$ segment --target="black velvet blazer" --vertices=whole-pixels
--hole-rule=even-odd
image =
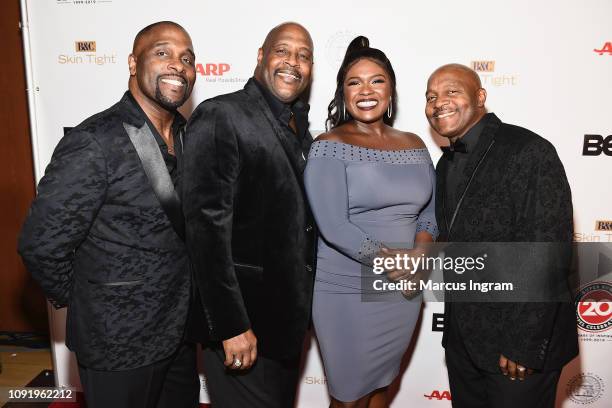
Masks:
[[[444,155],[437,164],[436,218],[440,232],[439,240],[453,242],[571,242],[573,235],[573,215],[570,189],[563,166],[552,144],[529,130],[503,123],[493,114],[488,114],[484,128],[456,188],[457,200],[466,192],[452,223],[452,215],[455,209],[446,208],[445,190],[447,159]],[[497,373],[499,354],[533,369],[558,369],[578,354],[575,312],[568,287],[566,303],[446,303],[443,345],[447,342],[450,317],[456,319],[466,347],[472,359],[480,368]]]
[[[303,187],[302,173],[304,157],[301,151],[297,151],[273,114],[256,84],[251,79],[242,90],[205,101],[198,106],[188,123],[184,144],[183,181],[183,199],[188,249],[192,260],[203,311],[207,321],[198,324],[208,328],[207,339],[217,341],[230,338],[252,328],[258,339],[258,351],[264,356],[277,359],[293,358],[299,354],[310,317],[314,270],[316,232]]]
[[[68,305],[67,346],[76,353],[79,364],[101,370],[119,370],[140,367],[163,359],[175,352],[182,341],[189,304],[190,282],[185,245],[174,231],[151,186],[134,147],[124,127],[124,123],[139,128],[146,124],[144,114],[133,99],[126,93],[119,103],[87,119],[61,139],[38,186],[38,193],[23,227],[19,244],[19,251],[27,268],[54,305]]]

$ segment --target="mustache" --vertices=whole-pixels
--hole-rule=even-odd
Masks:
[[[433,114],[432,116],[435,117],[439,116],[441,114],[448,113],[446,112],[451,112],[451,110],[444,108],[442,109],[434,109]]]
[[[162,80],[163,79],[171,79],[180,80],[183,84],[184,85],[188,85],[188,83],[187,79],[184,75],[178,74],[161,74],[163,75],[158,75],[157,80],[158,82]]]
[[[285,68],[281,68],[283,69],[278,69],[274,72],[275,74],[282,73],[292,75],[296,77],[301,80],[302,78],[302,76],[297,70]]]

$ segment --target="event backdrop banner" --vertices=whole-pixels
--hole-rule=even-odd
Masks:
[[[418,2],[391,0],[377,2],[312,0],[305,2],[227,0],[220,2],[201,0],[22,0],[24,34],[36,176],[40,179],[58,141],[67,129],[118,101],[127,87],[128,73],[127,61],[135,34],[146,25],[159,20],[173,20],[184,26],[192,37],[197,57],[197,82],[190,101],[181,110],[187,116],[204,99],[241,89],[254,70],[257,52],[268,30],[284,21],[298,21],[310,30],[315,46],[314,80],[310,94],[310,126],[313,134],[322,133],[328,104],[334,94],[336,73],[349,41],[359,34],[369,37],[372,46],[385,50],[396,71],[399,100],[396,127],[422,136],[435,163],[441,155],[439,146],[445,142],[431,131],[424,114],[426,80],[435,67],[451,62],[462,63],[477,70],[488,93],[487,107],[504,121],[526,127],[551,141],[563,161],[572,188],[577,242],[612,242],[612,190],[607,180],[612,171],[612,24],[612,3],[608,0],[573,1],[481,0]],[[609,407],[612,396],[612,343],[610,293],[589,287],[576,295],[588,300],[591,293],[604,293],[598,308],[576,308],[581,354],[565,368],[558,389],[558,407],[571,408],[586,405],[596,408]],[[392,386],[394,407],[450,407],[450,395],[441,340],[443,304],[427,301],[402,367],[402,374]],[[325,377],[314,336],[308,338],[298,400],[298,407],[325,407],[328,403]],[[50,310],[53,351],[58,386],[79,386],[74,358],[64,345],[65,312]],[[610,281],[611,255],[599,254],[589,264],[602,280]],[[208,400],[203,379],[201,401]]]

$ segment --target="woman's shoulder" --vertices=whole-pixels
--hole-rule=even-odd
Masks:
[[[321,134],[317,136],[315,140],[318,141],[328,141],[335,142],[346,143],[346,132],[340,129],[336,128],[333,129],[327,132]]]
[[[402,145],[406,149],[426,149],[426,146],[422,139],[416,134],[414,133],[402,131],[395,129],[393,129],[394,134],[398,139]]]

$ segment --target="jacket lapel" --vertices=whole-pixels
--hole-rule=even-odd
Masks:
[[[290,163],[295,176],[302,189],[304,189],[302,173],[304,163],[300,163],[299,161],[305,161],[305,157],[297,157],[293,153],[285,134],[278,121],[273,115],[266,101],[254,82],[254,79],[250,79],[245,86],[245,91],[253,101],[254,105],[258,107],[272,128],[277,139],[281,145],[284,151],[286,156]]]
[[[453,212],[450,220],[447,220],[448,232],[450,238],[451,231],[456,221],[465,197],[472,181],[480,165],[495,142],[495,136],[500,126],[501,122],[494,114],[490,114],[490,117],[482,131],[478,139],[474,152],[470,155],[461,178],[457,185],[456,191],[459,197],[456,207]],[[444,217],[447,218],[447,212],[444,206],[447,201],[445,193],[446,189],[443,189],[444,202],[443,203]],[[443,174],[446,175],[446,159],[443,163],[444,170]]]

